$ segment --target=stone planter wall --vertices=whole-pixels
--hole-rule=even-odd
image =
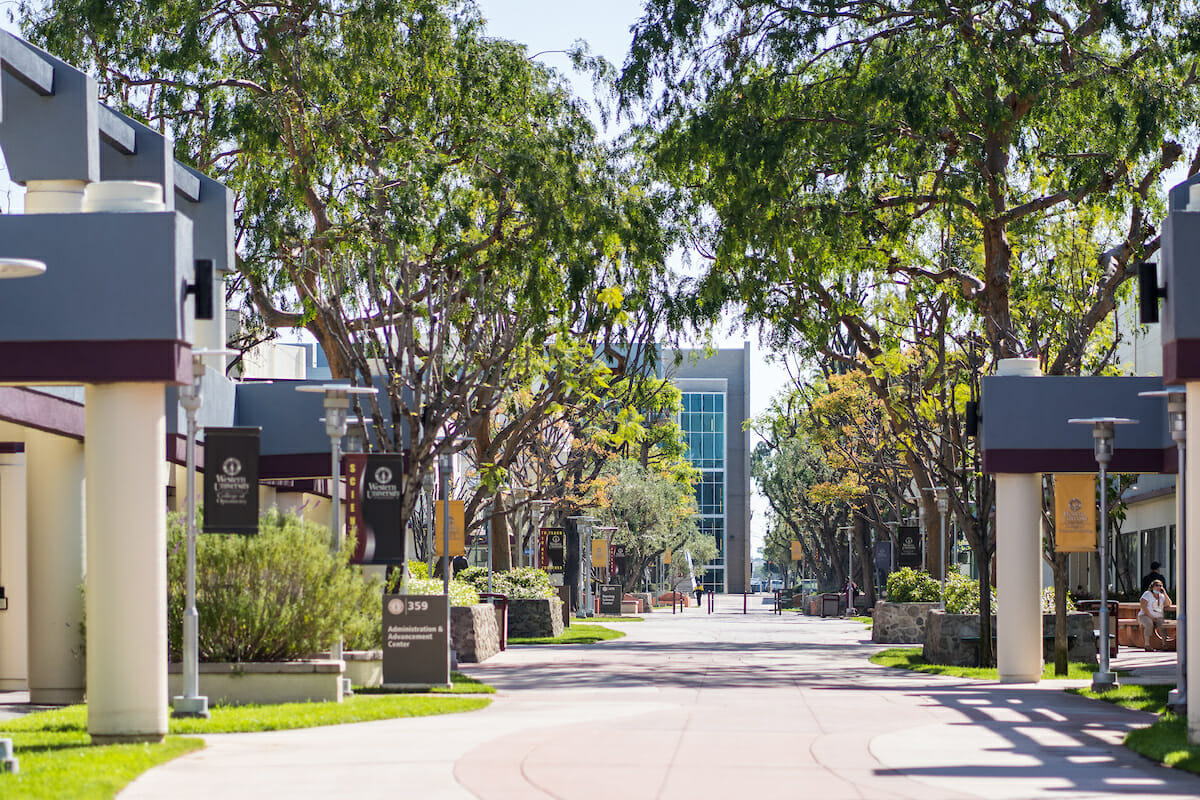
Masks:
[[[554,637],[561,635],[564,629],[563,606],[562,601],[557,598],[550,599],[510,599],[508,617],[508,638],[531,638]]]
[[[652,611],[656,601],[653,594],[648,592],[640,592],[636,593],[633,593],[633,596],[642,601],[642,613],[649,613]]]
[[[957,666],[978,666],[979,615],[950,614],[934,611],[929,614],[922,656],[929,663]],[[1091,615],[1085,612],[1070,612],[1067,618],[1067,630],[1070,646],[1068,653],[1069,661],[1094,661],[1097,656],[1097,647],[1093,631]],[[1044,614],[1042,627],[1044,663],[1053,663],[1053,655],[1054,614]],[[996,622],[993,616],[992,627],[994,633]]]
[[[208,698],[209,705],[278,704],[292,702],[342,702],[343,663],[339,661],[326,660],[269,663],[199,663],[199,694]],[[180,663],[169,664],[169,692],[171,697],[182,695],[183,685]]]
[[[382,650],[372,650],[368,651],[344,651],[343,656],[345,663],[345,676],[349,679],[352,686],[372,688],[382,686]]]
[[[938,603],[919,602],[892,603],[879,601],[874,608],[872,628],[872,641],[876,643],[903,644],[923,644],[925,640],[926,623],[930,612],[938,607]]]
[[[455,651],[457,660],[464,663],[481,662],[499,653],[499,631],[496,621],[496,614],[491,604],[478,604],[472,606],[451,608],[451,627],[452,647]]]

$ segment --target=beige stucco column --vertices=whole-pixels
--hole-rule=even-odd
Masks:
[[[87,653],[88,729],[94,742],[158,741],[166,734],[168,705],[166,625],[166,475],[164,386],[157,384],[118,383],[88,386],[86,398],[87,602]]]
[[[997,664],[1001,682],[1038,682],[1042,673],[1042,617],[1040,604],[1042,564],[1042,497],[1041,474],[996,474]],[[1035,359],[1006,359],[998,363],[997,375],[1036,377],[1041,374]]]
[[[27,574],[31,590],[27,613],[30,632],[28,660],[30,701],[34,703],[61,704],[82,702],[84,696],[83,587],[85,576],[84,445],[74,439],[31,430],[26,436],[26,497],[29,538]]]
[[[0,611],[0,691],[23,691],[27,686],[27,655],[28,627],[26,612],[31,600],[25,570],[28,555],[27,546],[27,524],[24,499],[25,476],[24,455],[19,453],[0,453],[0,585],[4,586],[9,610]]]
[[[1200,531],[1200,462],[1197,458],[1196,442],[1198,437],[1190,436],[1187,449],[1187,462],[1183,488],[1185,493],[1186,515],[1184,531],[1187,537],[1186,556],[1186,580],[1193,585],[1200,579],[1200,544],[1197,540],[1196,531]],[[1187,735],[1189,743],[1200,743],[1200,672],[1196,665],[1200,664],[1200,612],[1189,607],[1186,614],[1185,653],[1188,670],[1186,699],[1187,703]],[[1200,382],[1188,382],[1186,386],[1186,413],[1189,427],[1196,425],[1200,418]],[[1200,596],[1197,592],[1188,591],[1185,601],[1194,596]]]

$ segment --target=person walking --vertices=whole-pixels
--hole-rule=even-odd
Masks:
[[[1147,591],[1143,593],[1137,618],[1143,633],[1143,641],[1144,649],[1149,652],[1155,649],[1166,649],[1166,645],[1170,642],[1165,635],[1165,610],[1173,606],[1171,599],[1167,594],[1163,582],[1159,580],[1154,580]],[[1154,635],[1162,642],[1162,648],[1153,648],[1151,645]]]

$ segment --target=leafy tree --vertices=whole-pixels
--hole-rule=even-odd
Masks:
[[[615,526],[611,542],[626,545],[626,571],[624,585],[626,591],[639,583],[647,569],[669,553],[673,564],[683,563],[689,555],[694,564],[708,563],[717,555],[717,546],[713,537],[700,531],[696,523],[697,507],[693,489],[694,471],[685,462],[679,461],[671,473],[647,469],[637,462],[626,459],[614,462],[606,470],[607,480],[597,486],[596,504],[599,508],[598,515],[603,524]]]
[[[592,126],[558,75],[532,61],[520,45],[486,37],[477,10],[468,0],[344,0],[329,3],[142,0],[66,0],[20,6],[25,33],[64,58],[94,70],[107,100],[175,137],[177,157],[221,178],[237,192],[238,268],[235,285],[267,328],[304,328],[323,346],[335,377],[367,385],[381,380],[387,391],[360,409],[374,423],[376,447],[410,454],[402,484],[405,520],[413,514],[422,482],[441,452],[463,448],[469,436],[485,490],[497,487],[512,441],[496,442],[494,412],[515,388],[539,384],[596,394],[596,372],[561,354],[582,342],[593,346],[631,341],[646,322],[668,245],[658,223],[662,211],[624,153],[598,141]],[[545,345],[552,351],[543,362],[530,356]],[[496,526],[497,542],[507,542],[504,526]]]

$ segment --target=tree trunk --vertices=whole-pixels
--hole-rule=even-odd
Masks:
[[[1055,676],[1065,676],[1068,672],[1067,605],[1068,580],[1067,569],[1067,554],[1056,552],[1052,561],[1055,598],[1054,658],[1055,666]]]

